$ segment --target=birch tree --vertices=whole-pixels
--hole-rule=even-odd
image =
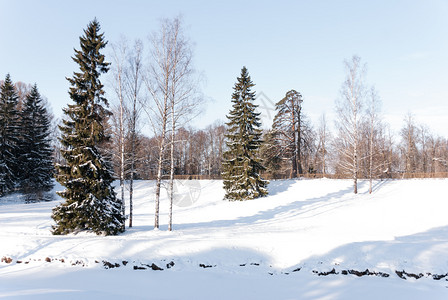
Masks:
[[[340,157],[340,165],[341,169],[351,174],[353,181],[354,189],[354,193],[357,194],[357,186],[359,163],[359,156],[360,130],[362,115],[362,110],[365,94],[365,89],[364,80],[366,69],[365,65],[361,63],[361,58],[355,55],[351,59],[345,61],[346,74],[346,78],[341,88],[341,96],[336,102],[336,112],[337,114],[336,127],[338,131],[338,140],[337,147]]]
[[[141,90],[143,78],[142,79],[143,63],[143,44],[141,40],[136,40],[134,44],[133,50],[128,57],[127,64],[128,62],[128,68],[125,74],[126,93],[129,103],[126,114],[128,121],[130,150],[128,163],[129,173],[129,227],[132,227],[133,219],[133,186],[136,169],[138,134],[138,125],[142,108],[140,104],[142,101]]]
[[[113,53],[112,58],[113,59],[112,66],[112,71],[114,79],[114,89],[119,102],[118,109],[118,145],[119,167],[120,195],[122,206],[123,221],[125,222],[125,190],[124,183],[125,179],[124,175],[125,169],[125,158],[124,147],[125,143],[124,138],[124,112],[125,108],[124,97],[124,78],[126,69],[125,63],[128,50],[127,49],[127,43],[123,36],[120,42],[112,45],[112,49]]]
[[[155,192],[155,228],[159,228],[160,192],[163,172],[164,156],[168,145],[170,152],[170,180],[168,193],[170,197],[169,230],[172,230],[172,211],[174,168],[174,147],[176,128],[179,122],[191,119],[199,102],[196,93],[197,82],[193,81],[192,54],[190,42],[185,36],[183,32],[181,19],[177,17],[171,20],[167,19],[162,21],[159,31],[153,33],[150,39],[152,47],[150,53],[151,64],[149,68],[148,76],[145,80],[147,88],[153,99],[153,104],[144,106],[159,142],[159,152]]]
[[[169,104],[170,90],[170,77],[172,70],[172,58],[173,52],[172,45],[169,41],[169,30],[164,22],[162,24],[159,32],[153,32],[150,38],[151,45],[150,56],[151,64],[150,62],[148,73],[144,80],[146,87],[152,98],[152,103],[144,102],[144,109],[147,114],[158,143],[158,154],[155,193],[155,215],[154,228],[159,228],[160,197],[160,193],[162,181],[162,175],[167,134],[170,108]]]
[[[373,86],[369,92],[367,112],[368,130],[368,140],[369,148],[368,152],[369,164],[369,193],[372,193],[372,183],[374,172],[379,166],[374,165],[375,159],[374,159],[377,153],[378,143],[380,131],[380,123],[379,112],[380,100],[377,92]]]
[[[317,130],[318,139],[317,141],[316,158],[317,162],[316,165],[319,165],[318,169],[324,176],[327,172],[328,167],[327,160],[328,152],[329,154],[328,146],[331,136],[328,127],[325,114],[322,114],[319,122],[319,126]]]
[[[172,45],[166,45],[172,50],[171,65],[171,72],[169,78],[169,102],[171,126],[170,147],[170,161],[169,198],[169,219],[168,230],[172,232],[172,218],[174,190],[174,176],[175,164],[174,159],[176,130],[178,125],[183,125],[197,115],[198,109],[202,102],[202,98],[198,95],[198,82],[195,77],[195,72],[192,62],[193,53],[189,39],[185,36],[181,19],[178,17],[171,20],[164,20],[164,26],[167,30],[168,37],[167,43]]]
[[[118,43],[112,45],[112,52],[113,62],[112,66],[113,76],[113,85],[118,102],[114,120],[117,149],[115,151],[118,162],[118,173],[120,184],[121,199],[123,203],[123,210],[125,202],[125,187],[126,179],[129,178],[129,227],[132,227],[133,211],[133,184],[136,164],[137,140],[137,129],[141,108],[140,102],[142,79],[142,68],[143,64],[142,59],[143,44],[140,40],[136,40],[133,47],[130,47],[125,37],[122,37]]]

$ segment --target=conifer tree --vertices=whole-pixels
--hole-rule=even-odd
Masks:
[[[276,104],[276,109],[277,113],[274,119],[272,126],[279,144],[280,144],[280,151],[283,157],[291,160],[292,164],[290,174],[290,178],[295,178],[303,173],[302,168],[302,146],[303,140],[302,125],[302,96],[299,92],[292,90],[286,93],[285,97]]]
[[[228,149],[223,155],[223,171],[222,175],[224,180],[225,198],[231,201],[253,199],[267,195],[267,188],[268,181],[261,178],[260,172],[266,170],[258,156],[259,148],[262,142],[261,137],[262,133],[260,129],[261,125],[259,115],[256,111],[257,106],[253,103],[255,99],[255,93],[250,90],[254,85],[245,66],[241,72],[241,77],[237,78],[232,97],[233,108],[228,115],[226,142]]]
[[[9,74],[7,74],[4,83],[0,86],[1,91],[0,96],[0,196],[5,194],[14,190],[17,183],[18,170],[17,157],[18,129],[18,122],[19,118],[17,108],[18,96],[15,90]]]
[[[53,186],[52,180],[53,174],[52,150],[50,136],[50,117],[36,86],[35,84],[25,100],[21,114],[20,127],[21,137],[19,143],[19,152],[20,188],[28,196],[28,200],[42,200],[43,192],[49,191]]]
[[[61,153],[66,161],[66,165],[57,165],[57,181],[67,188],[58,194],[67,200],[54,209],[52,216],[56,223],[53,227],[53,234],[64,234],[81,231],[92,231],[98,234],[112,235],[124,231],[122,209],[122,203],[116,196],[112,184],[113,179],[110,162],[104,159],[99,150],[99,145],[104,144],[110,138],[105,134],[104,125],[104,120],[110,114],[107,108],[108,102],[104,95],[103,85],[100,80],[100,75],[109,71],[109,63],[105,61],[105,56],[100,52],[107,44],[104,38],[104,33],[100,33],[100,26],[96,18],[88,26],[80,40],[81,50],[76,50],[73,59],[79,66],[79,72],[75,72],[72,78],[68,78],[71,85],[69,96],[75,102],[63,110],[66,116],[60,129],[62,133],[61,142],[64,148]]]

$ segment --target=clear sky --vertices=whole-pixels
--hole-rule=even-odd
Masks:
[[[48,98],[57,117],[62,117],[62,110],[70,101],[67,93],[69,85],[65,78],[70,77],[77,67],[71,60],[75,48],[79,49],[79,37],[90,21],[97,17],[108,41],[116,42],[122,34],[131,40],[139,38],[146,42],[149,33],[157,28],[161,18],[183,15],[189,37],[194,41],[195,65],[205,76],[206,80],[203,91],[211,100],[200,118],[194,122],[194,126],[201,128],[219,119],[223,121],[231,106],[232,88],[243,65],[247,67],[254,83],[257,94],[263,93],[264,106],[272,107],[274,103],[282,99],[287,91],[294,89],[302,93],[304,99],[303,108],[316,125],[320,115],[324,112],[331,123],[334,112],[334,104],[345,76],[343,62],[356,53],[367,65],[367,82],[376,87],[382,100],[382,111],[395,133],[401,128],[405,114],[412,112],[417,122],[427,124],[434,133],[448,137],[448,0],[389,0],[363,1],[359,0],[341,1],[336,0],[294,1],[146,1],[129,0],[123,1],[0,0],[0,79],[10,72],[13,81],[37,83],[41,93]],[[261,107],[266,127],[273,116],[271,111]]]

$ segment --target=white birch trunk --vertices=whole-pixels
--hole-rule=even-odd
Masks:
[[[160,204],[160,195],[162,178],[163,162],[163,157],[165,150],[166,128],[167,119],[167,115],[164,115],[162,121],[163,122],[162,133],[160,142],[159,147],[159,151],[158,166],[156,182],[155,201],[155,223],[154,228],[159,228],[159,224]],[[166,98],[165,101],[167,101]]]
[[[120,117],[119,124],[120,130],[119,128],[120,134],[120,186],[121,192],[122,210],[123,216],[126,217],[125,208],[125,197],[124,176],[125,163],[124,152],[124,132],[123,111],[123,101],[121,83],[120,86],[120,96],[121,94],[120,101]],[[126,219],[127,218],[124,218],[124,224]]]
[[[119,102],[119,120],[118,129],[119,133],[118,142],[119,149],[118,149],[120,165],[120,172],[119,176],[120,186],[120,194],[122,205],[123,225],[125,225],[126,215],[125,205],[124,188],[124,168],[125,163],[124,156],[124,96],[123,78],[124,62],[127,50],[126,45],[124,39],[117,45],[113,45],[112,47],[114,55],[115,69],[114,67],[115,79],[115,91],[117,95]]]
[[[142,58],[143,44],[139,39],[135,41],[133,56],[131,62],[131,66],[129,74],[131,75],[128,82],[129,82],[130,96],[132,100],[132,109],[130,119],[131,122],[130,127],[131,140],[130,167],[129,197],[129,227],[132,227],[133,223],[133,201],[134,179],[136,156],[137,130],[137,126],[138,118],[140,111],[138,107],[139,94],[141,85],[142,75],[141,71],[142,65]]]
[[[174,115],[174,103],[173,101],[172,108],[172,126],[170,152],[170,172],[169,193],[169,219],[168,230],[171,231],[173,230],[172,226],[173,222],[173,208],[174,186],[174,153],[175,131],[175,127],[176,127]]]
[[[354,124],[353,128],[354,132],[354,141],[353,145],[354,149],[353,150],[353,168],[352,173],[353,171],[354,189],[354,193],[357,194],[358,188],[357,190],[358,169],[358,136],[359,138],[358,129],[358,111],[357,107],[358,103],[357,104],[358,99],[354,98],[352,99],[353,103],[354,113],[353,112]]]

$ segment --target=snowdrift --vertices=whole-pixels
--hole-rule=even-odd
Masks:
[[[252,299],[357,299],[361,297],[371,299],[393,295],[406,296],[410,299],[446,299],[448,290],[445,276],[448,272],[448,201],[445,194],[448,183],[445,179],[375,181],[373,194],[368,194],[368,181],[359,181],[359,194],[353,195],[351,180],[316,179],[312,180],[280,180],[269,183],[269,197],[243,202],[223,202],[222,181],[176,181],[179,197],[174,208],[174,232],[167,232],[168,204],[165,192],[161,200],[161,230],[153,230],[154,214],[153,181],[137,181],[135,188],[134,211],[134,226],[121,235],[104,237],[88,233],[64,236],[51,236],[51,210],[59,201],[23,204],[16,194],[0,201],[0,296],[29,297],[46,299],[72,295],[77,298],[117,298],[124,297],[150,299]],[[142,288],[150,285],[151,291],[143,292]]]

